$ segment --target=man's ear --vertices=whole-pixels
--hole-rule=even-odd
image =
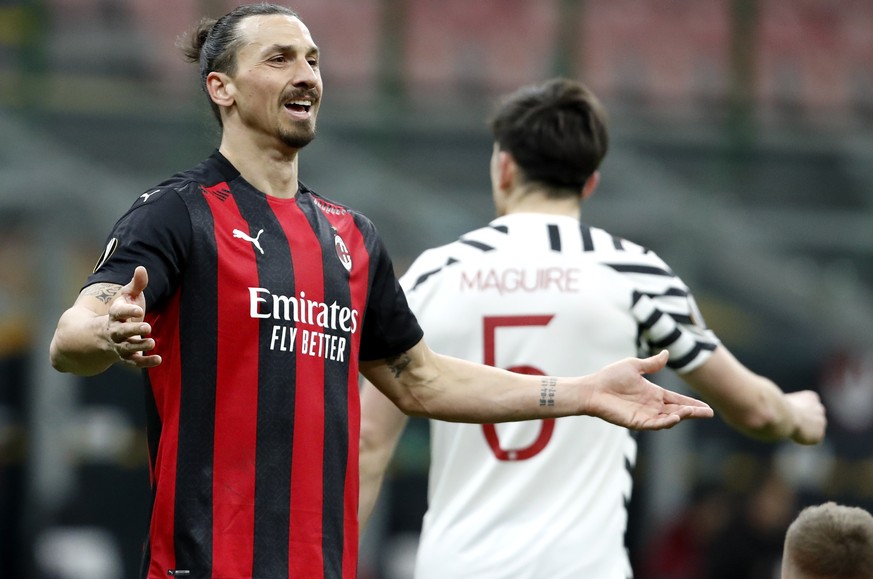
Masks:
[[[582,200],[588,199],[594,192],[600,181],[600,176],[599,171],[596,171],[590,175],[583,186],[582,193]]]
[[[498,151],[498,184],[500,189],[505,191],[509,190],[514,186],[518,173],[518,167],[514,159],[510,153],[506,151]]]
[[[229,76],[220,72],[213,71],[209,73],[206,79],[206,88],[210,98],[218,105],[225,107],[229,106],[234,103],[235,86]]]

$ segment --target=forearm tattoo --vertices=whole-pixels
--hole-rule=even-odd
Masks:
[[[387,365],[394,375],[397,379],[401,374],[409,365],[411,363],[411,359],[406,352],[404,352],[396,356],[392,357],[386,359]]]
[[[120,285],[107,283],[98,283],[85,288],[82,293],[85,295],[92,296],[104,303],[108,303],[113,300],[121,287]]]
[[[557,378],[546,376],[542,378],[541,385],[539,405],[542,407],[553,407],[555,404],[556,388]]]

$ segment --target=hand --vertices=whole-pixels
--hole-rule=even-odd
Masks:
[[[665,350],[657,355],[644,359],[628,358],[605,367],[590,377],[596,382],[588,400],[589,408],[585,413],[600,418],[617,425],[636,430],[657,430],[671,427],[685,419],[692,418],[710,418],[715,414],[710,406],[701,401],[663,388],[647,380],[642,374],[657,372],[664,367],[669,357],[669,353]]]
[[[157,366],[162,362],[160,355],[147,355],[144,353],[155,348],[155,341],[151,338],[144,337],[151,333],[150,325],[144,322],[145,310],[145,299],[143,292],[149,282],[146,268],[138,265],[130,282],[120,289],[109,308],[105,330],[110,346],[122,364],[136,368],[145,368]]]
[[[791,439],[795,442],[806,445],[813,445],[822,441],[824,437],[827,423],[824,407],[817,392],[809,390],[805,390],[785,394],[785,399],[794,411],[796,426],[794,431],[791,435]]]

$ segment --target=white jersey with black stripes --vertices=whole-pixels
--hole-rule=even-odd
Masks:
[[[530,213],[506,215],[450,244],[423,252],[400,281],[431,347],[441,353],[531,374],[574,375],[589,373],[621,358],[669,349],[671,368],[682,373],[700,366],[719,342],[706,327],[687,287],[654,252],[568,217]],[[624,543],[636,445],[631,432],[591,417],[570,417],[552,420],[486,425],[461,424],[431,421],[431,460],[428,503],[416,566],[416,579],[584,578],[623,579],[633,576]]]

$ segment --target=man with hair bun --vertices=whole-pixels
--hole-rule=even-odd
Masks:
[[[488,422],[586,414],[634,429],[667,429],[684,419],[713,416],[706,403],[657,387],[642,376],[662,368],[667,356],[628,357],[579,378],[522,376],[432,353],[396,279],[390,259],[373,224],[359,212],[318,195],[298,180],[298,152],[314,138],[322,93],[319,50],[303,21],[289,8],[263,3],[242,5],[217,20],[203,20],[189,36],[186,57],[200,65],[200,84],[222,129],[220,146],[204,162],[142,192],[110,231],[103,254],[73,305],[61,315],[50,348],[51,363],[59,371],[92,376],[115,364],[143,370],[152,496],[149,525],[140,577],[353,579],[356,575],[358,530],[359,371],[407,413],[453,420]]]

